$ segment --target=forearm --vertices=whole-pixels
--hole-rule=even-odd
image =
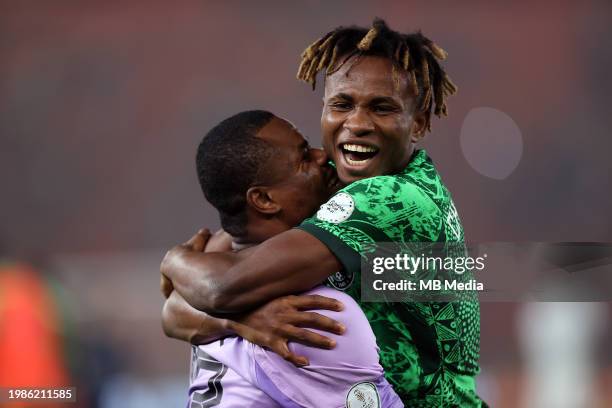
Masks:
[[[179,293],[175,290],[169,296],[164,305],[162,312],[162,326],[165,334],[170,337],[189,342],[193,344],[204,344],[226,336],[234,334],[231,322],[226,319],[213,317],[192,307],[183,299]]]
[[[180,246],[170,251],[163,260],[161,270],[172,282],[175,288],[192,307],[215,316],[224,313],[239,313],[248,311],[270,300],[281,296],[298,293],[310,289],[323,281],[331,274],[339,270],[340,263],[325,245],[309,234],[299,230],[292,230],[276,236],[259,245],[237,253],[204,253],[186,250]]]
[[[249,311],[273,297],[261,296],[259,292],[266,292],[269,286],[274,283],[263,279],[254,279],[250,276],[249,265],[259,265],[252,259],[242,263],[238,254],[216,253],[206,253],[182,251],[178,248],[170,252],[165,258],[161,268],[162,273],[170,279],[175,290],[191,307],[208,315],[218,317],[223,317],[227,314]],[[279,296],[292,293],[279,293]]]
[[[189,305],[198,310],[214,315],[217,305],[217,299],[222,293],[223,274],[234,264],[236,255],[232,253],[206,253],[191,251],[186,251],[179,245],[168,252],[161,264],[161,273],[171,280],[174,288]]]

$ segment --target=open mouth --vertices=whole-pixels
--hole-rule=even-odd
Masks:
[[[361,166],[366,164],[375,157],[378,153],[378,148],[371,146],[359,144],[344,143],[340,145],[340,146],[347,163],[353,166]]]

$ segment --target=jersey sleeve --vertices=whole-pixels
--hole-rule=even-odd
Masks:
[[[441,219],[439,210],[431,199],[416,185],[399,176],[379,176],[354,182],[341,190],[322,206],[314,216],[307,219],[298,227],[314,236],[326,245],[339,260],[347,272],[354,274],[360,270],[360,258],[375,250],[377,242],[435,241],[440,230]]]

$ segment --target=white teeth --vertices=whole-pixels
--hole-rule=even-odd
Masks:
[[[345,150],[357,152],[376,152],[377,150],[378,149],[368,146],[353,144],[343,144],[343,147]]]
[[[357,165],[362,164],[372,159],[370,159],[370,158],[362,160],[353,160],[347,157],[345,157],[346,161],[351,165]]]

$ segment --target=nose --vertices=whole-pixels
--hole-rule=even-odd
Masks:
[[[347,130],[352,134],[356,136],[364,136],[374,131],[375,130],[374,125],[365,109],[361,107],[356,107],[350,114],[346,119],[342,127]]]
[[[314,160],[317,165],[320,166],[324,166],[328,161],[328,157],[324,150],[322,149],[317,148],[313,148],[312,150],[311,148],[311,156]]]

